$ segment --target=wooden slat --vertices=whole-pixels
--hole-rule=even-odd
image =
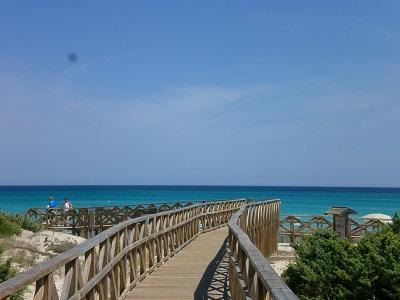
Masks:
[[[201,235],[183,249],[167,262],[159,267],[149,276],[143,279],[127,296],[126,300],[135,299],[194,299],[194,294],[202,279],[207,281],[212,278],[203,278],[206,270],[211,261],[215,258],[218,252],[221,248],[227,236],[227,228],[223,228]],[[224,282],[218,284],[215,288],[224,289]],[[223,294],[221,294],[219,299],[222,299]],[[212,274],[207,275],[212,277]]]
[[[230,272],[232,275],[230,278],[231,291],[233,299],[258,299],[265,295],[273,299],[284,300],[298,300],[296,296],[276,273],[268,262],[266,258],[276,249],[275,245],[267,245],[265,253],[260,252],[264,248],[260,247],[262,242],[255,233],[257,230],[262,229],[264,222],[268,223],[268,234],[262,237],[270,244],[276,243],[276,236],[278,232],[279,222],[279,201],[265,201],[252,204],[243,205],[237,213],[235,213],[229,222],[229,246],[231,255]]]

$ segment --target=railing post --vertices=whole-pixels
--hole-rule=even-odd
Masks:
[[[44,277],[40,278],[36,283],[36,287],[34,296],[33,300],[58,300],[58,296],[53,279],[52,274],[49,274]]]
[[[89,239],[95,236],[95,211],[93,210],[89,210],[89,219],[88,237]]]
[[[50,210],[46,209],[45,214],[45,220],[46,228],[50,227],[49,226],[49,211]]]
[[[248,215],[247,208],[242,214],[240,217],[239,221],[240,223],[240,227],[243,231],[247,233],[246,222],[247,224],[247,213]]]
[[[295,241],[295,226],[292,218],[290,221],[290,234],[291,232],[290,239],[291,243],[294,243]]]

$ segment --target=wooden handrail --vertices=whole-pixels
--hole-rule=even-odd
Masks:
[[[313,234],[319,229],[333,230],[333,223],[330,218],[324,215],[287,215],[286,217],[280,220],[279,234],[282,241],[289,241],[292,243],[301,241],[302,238]],[[363,236],[368,233],[383,229],[382,228],[387,225],[380,220],[370,220],[364,223],[358,223],[353,218],[349,218],[349,222],[350,234],[349,239],[354,242],[356,242]],[[299,217],[309,217],[306,219],[302,219]]]
[[[212,201],[194,200],[193,201],[173,202],[170,203],[166,202],[161,202],[141,203],[129,205],[114,205],[94,206],[83,206],[79,208],[91,209],[95,209],[100,208],[108,209],[126,207],[134,207],[141,206],[143,207],[156,206],[156,207],[167,204],[168,205],[173,206],[177,204],[182,204],[180,205],[185,206],[187,204],[189,204],[210,202]],[[31,210],[34,211],[39,211],[43,212],[48,208],[38,207],[33,207],[28,209],[27,208],[27,212]],[[221,201],[225,201],[226,200],[222,199],[217,202]],[[56,209],[62,209],[62,207],[60,207]]]
[[[197,201],[191,202],[164,203],[142,204],[118,206],[84,207],[74,208],[66,212],[61,208],[48,209],[44,208],[31,208],[26,211],[25,215],[34,221],[42,223],[45,228],[57,231],[61,231],[67,229],[72,231],[72,233],[87,238],[90,236],[89,231],[97,233],[101,232],[123,221],[139,217],[143,215],[150,214],[191,206]]]
[[[243,205],[248,202],[245,198],[236,200],[204,203],[169,211],[144,216],[122,222],[97,235],[93,238],[26,271],[0,284],[0,299],[4,299],[33,283],[37,283],[33,300],[46,299],[50,300],[67,299],[123,299],[132,288],[139,283],[142,279],[189,243],[201,233],[226,225],[233,214]],[[60,296],[55,286],[53,275],[59,268],[63,268],[65,276],[63,287]]]
[[[229,222],[229,249],[230,253],[229,272],[229,286],[232,299],[261,299],[294,300],[298,299],[297,297],[283,281],[273,269],[266,258],[276,250],[277,245],[276,241],[279,227],[279,200],[273,200],[247,204],[242,206],[239,211],[235,213]]]

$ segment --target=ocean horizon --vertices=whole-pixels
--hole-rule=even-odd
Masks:
[[[356,218],[360,219],[363,215],[370,213],[384,213],[392,216],[400,209],[400,187],[344,187],[292,186],[228,186],[206,185],[1,185],[0,190],[0,211],[12,213],[22,213],[31,207],[46,207],[48,196],[53,196],[60,207],[63,200],[67,196],[72,202],[75,207],[114,206],[159,203],[166,203],[200,201],[223,200],[242,198],[247,198],[255,200],[268,199],[281,199],[281,215],[295,214],[302,215],[314,215],[323,214],[325,210],[333,206],[349,206],[357,212]]]

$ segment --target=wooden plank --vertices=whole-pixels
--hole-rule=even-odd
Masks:
[[[144,279],[127,295],[126,299],[193,299],[197,288],[204,282],[212,282],[212,278],[213,274],[206,272],[210,264],[216,257],[224,243],[228,232],[227,227],[215,230],[199,236],[169,260]],[[214,280],[215,286],[211,292],[213,293],[213,299],[223,299],[222,295],[216,296],[219,290],[225,289],[224,280],[220,278],[220,280]],[[225,273],[222,277],[226,279],[228,269],[226,266]]]
[[[265,255],[270,255],[274,250],[276,246],[271,244],[277,241],[271,237],[276,234],[278,229],[278,224],[275,219],[279,217],[279,201],[272,201],[270,202],[261,202],[242,206],[238,212],[234,214],[229,223],[229,232],[230,240],[234,242],[230,244],[230,250],[237,261],[237,271],[231,272],[236,274],[240,273],[251,295],[249,296],[255,296],[262,288],[254,285],[251,281],[248,280],[248,276],[253,276],[256,274],[258,283],[263,285],[263,287],[272,299],[277,299],[298,300],[297,296],[293,293],[273,269],[262,252],[257,247],[254,243],[257,243],[252,236],[247,234],[252,226],[258,227],[262,222],[252,219],[251,215],[264,205],[273,207],[267,207],[274,210],[268,213],[266,218],[268,222],[274,220],[274,227],[270,222],[268,233],[266,238],[270,244]],[[241,293],[240,289],[231,290],[235,299],[240,292]],[[248,261],[249,268],[246,268],[246,261]],[[242,221],[244,216],[247,220],[247,222]],[[251,212],[245,213],[248,209]],[[250,221],[248,218],[250,213]]]
[[[64,267],[66,275],[61,298],[79,298],[83,296],[93,297],[94,289],[101,290],[108,295],[108,291],[114,293],[113,297],[118,298],[118,293],[126,293],[136,282],[141,280],[192,241],[202,232],[222,226],[239,207],[247,202],[243,199],[228,201],[205,203],[159,213],[122,222],[91,239],[67,251],[36,266],[30,270],[19,274],[6,282],[0,283],[0,300],[34,282],[38,282],[37,298],[45,297],[48,285],[42,283],[49,275],[60,267]],[[138,250],[142,270],[137,279],[130,283],[127,282],[126,273],[129,253],[134,250]],[[84,208],[80,216],[73,216],[79,219],[76,224],[87,219],[88,209]],[[85,255],[84,267],[82,271],[78,262],[79,257]],[[128,239],[128,228],[134,229],[134,234]],[[157,224],[157,219],[166,219],[162,226]],[[161,246],[156,243],[163,243],[163,251],[160,251]],[[201,219],[203,224],[202,230],[199,225]],[[83,226],[82,233],[87,231]],[[100,221],[101,226],[105,225]]]

